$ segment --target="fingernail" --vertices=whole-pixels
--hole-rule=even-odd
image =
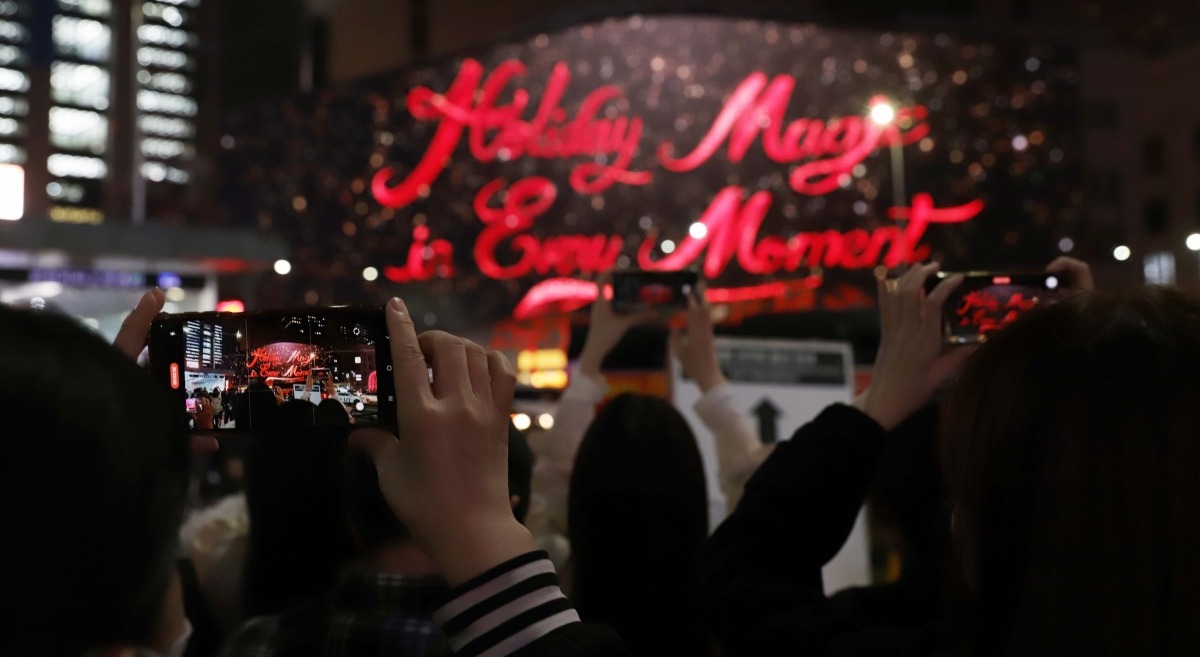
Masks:
[[[398,297],[393,297],[388,304],[389,309],[400,314],[406,314],[407,309],[402,299]]]

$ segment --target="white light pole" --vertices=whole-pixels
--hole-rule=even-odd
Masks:
[[[896,109],[883,97],[876,97],[872,102],[869,112],[870,119],[877,125],[891,133],[891,161],[894,207],[901,208],[907,207],[904,165],[902,147],[898,126],[895,125],[896,115]]]

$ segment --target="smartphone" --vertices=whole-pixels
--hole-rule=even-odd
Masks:
[[[952,344],[974,344],[986,341],[989,335],[1011,323],[1027,311],[1041,304],[1053,302],[1061,290],[1066,287],[1066,281],[1061,275],[1042,272],[962,272],[963,280],[946,301],[942,311],[946,342]],[[927,291],[931,291],[942,280],[957,274],[953,272],[941,272],[927,282]]]
[[[614,311],[623,314],[631,314],[652,309],[675,310],[686,309],[688,305],[688,297],[694,293],[698,280],[698,274],[693,271],[655,272],[635,271],[614,272],[612,282],[613,289],[612,306]]]
[[[149,369],[185,409],[194,390],[220,388],[232,403],[233,413],[218,427],[194,427],[193,431],[232,430],[247,432],[315,426],[395,427],[395,396],[390,350],[382,306],[226,313],[218,312],[159,315],[152,324],[149,342]],[[311,388],[305,393],[310,372],[315,377]],[[346,394],[334,395],[333,385]]]

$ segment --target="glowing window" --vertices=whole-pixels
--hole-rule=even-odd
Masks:
[[[49,156],[47,163],[49,172],[54,176],[80,178],[100,179],[106,177],[107,171],[105,162],[98,158],[61,154],[54,154]]]
[[[153,2],[147,2],[143,4],[143,15],[148,19],[160,20],[174,27],[179,27],[184,25],[189,22],[191,18],[190,14],[186,11],[173,6],[160,4]]]
[[[4,68],[0,68],[0,91],[5,91],[26,92],[29,88],[29,79],[27,75],[20,71]]]
[[[12,221],[21,219],[24,211],[24,171],[22,167],[11,164],[0,164],[0,220]]]
[[[17,98],[5,96],[0,96],[0,115],[19,116],[23,116],[27,114],[28,110],[28,105],[26,100],[22,98]]]
[[[187,76],[177,73],[166,72],[152,73],[144,70],[138,72],[138,81],[148,88],[171,93],[182,94],[191,93],[191,83]]]
[[[139,128],[143,133],[176,138],[188,138],[194,136],[195,129],[192,123],[184,119],[169,117],[149,115],[139,117],[138,122]]]
[[[157,48],[143,47],[138,49],[137,56],[139,64],[145,67],[153,67],[171,69],[183,69],[192,67],[192,61],[185,53]]]
[[[53,18],[53,39],[61,55],[92,61],[106,61],[109,56],[111,44],[111,31],[108,26],[98,21],[59,15]]]
[[[193,147],[189,144],[182,142],[168,139],[148,138],[141,141],[141,149],[144,157],[165,160],[181,157],[191,157],[195,154]]]
[[[58,107],[50,109],[49,121],[52,144],[59,148],[88,151],[98,154],[103,153],[106,147],[108,127],[106,117],[96,112]]]
[[[71,11],[99,18],[104,18],[110,16],[112,11],[112,7],[111,0],[58,0],[59,7],[67,11]]]
[[[20,24],[12,21],[0,20],[0,39],[15,42],[23,41],[26,36],[25,28]]]
[[[0,136],[7,137],[20,135],[23,131],[23,126],[20,121],[12,118],[4,117],[0,117]]]
[[[19,48],[13,45],[8,45],[0,44],[0,65],[10,65],[23,63],[25,59],[24,52]]]
[[[25,162],[26,154],[22,148],[11,144],[0,143],[0,163],[7,163],[20,164]]]
[[[75,64],[63,62],[54,62],[51,69],[51,79],[52,97],[55,102],[71,104],[103,110],[108,108],[110,78],[108,72],[96,66]]]
[[[178,184],[184,184],[190,181],[190,176],[187,171],[174,167],[156,162],[147,162],[142,165],[141,170],[143,177],[153,182],[170,182]]]
[[[137,105],[139,109],[144,111],[187,116],[195,116],[197,109],[196,101],[189,97],[144,90],[137,93]]]
[[[145,44],[163,46],[171,48],[179,48],[195,46],[195,37],[186,31],[154,24],[140,26],[137,31],[139,41]]]

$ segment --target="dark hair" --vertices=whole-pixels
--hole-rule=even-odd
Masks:
[[[612,625],[634,654],[697,654],[705,640],[693,611],[701,549],[708,532],[707,492],[701,455],[687,422],[671,404],[656,397],[622,393],[600,411],[585,434],[576,459],[569,487],[568,521],[573,563],[573,597],[584,619]],[[654,596],[630,594],[645,588],[646,582],[654,582]]]
[[[1200,587],[1200,519],[1200,439],[1200,301],[1171,290],[1154,289],[1122,294],[1081,293],[1054,306],[1038,309],[995,336],[971,358],[947,401],[943,437],[943,464],[957,501],[954,532],[972,600],[967,626],[969,652],[987,655],[1200,655]]]
[[[338,399],[324,399],[315,407],[314,418],[315,424],[319,426],[349,426],[351,417],[345,406]]]
[[[346,522],[341,503],[341,465],[345,447],[345,432],[313,429],[312,422],[315,407],[308,401],[295,400],[279,405],[272,426],[257,430],[246,442],[246,495],[250,526],[249,542],[243,576],[243,604],[247,617],[279,612],[298,600],[324,595],[334,583],[339,568],[353,556],[353,545],[346,529]]]
[[[407,539],[411,536],[407,529],[393,514],[379,489],[377,472],[370,456],[364,453],[351,451],[346,454],[344,469],[344,496],[346,515],[363,551],[375,550],[390,542]],[[520,496],[520,502],[514,509],[514,515],[522,523],[528,510],[533,461],[533,454],[523,434],[510,424],[508,431],[509,493]]]
[[[6,654],[80,654],[89,649],[120,642],[143,643],[150,639],[157,623],[172,563],[187,490],[189,457],[184,410],[131,361],[94,334],[65,317],[0,307],[0,414],[6,421],[0,432],[0,515],[4,520],[4,539],[0,543],[0,642]],[[68,385],[69,381],[87,381],[88,386]]]

